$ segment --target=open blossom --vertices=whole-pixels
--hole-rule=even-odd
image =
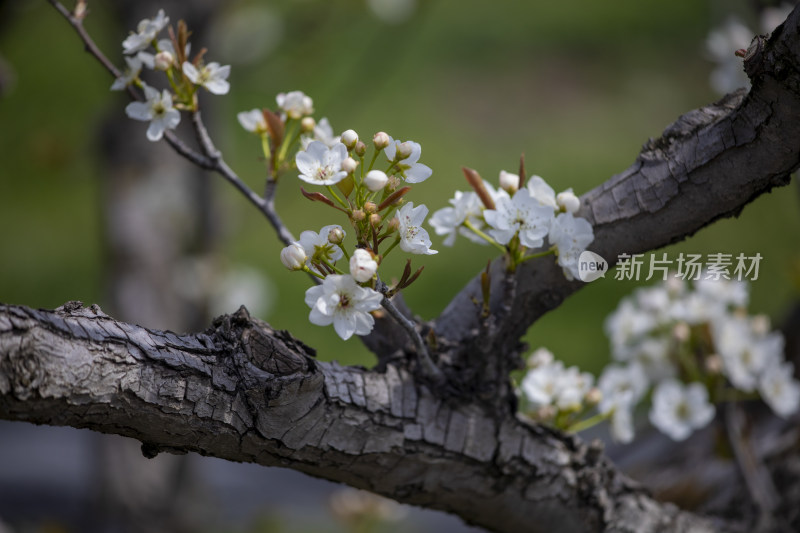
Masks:
[[[399,223],[398,232],[400,239],[400,245],[401,249],[409,253],[431,255],[439,252],[430,248],[432,243],[426,230],[422,228],[422,224],[428,212],[427,206],[421,205],[414,207],[413,202],[409,202],[402,207],[397,214],[397,218]]]
[[[340,231],[343,239],[344,232],[340,225],[326,225],[318,233],[310,230],[304,231],[300,234],[299,244],[304,248],[309,260],[312,264],[327,263],[333,263],[343,257],[343,253],[340,247],[332,242],[330,238],[332,231],[336,239]]]
[[[684,385],[677,381],[670,379],[662,382],[656,387],[653,397],[653,404],[650,413],[650,419],[654,426],[674,440],[678,441],[685,440],[692,432],[705,426],[712,420],[715,414],[715,407],[709,403],[707,390],[700,382]]]
[[[468,192],[456,191],[454,197],[449,202],[453,205],[438,210],[433,214],[429,222],[434,228],[437,235],[447,235],[444,241],[444,246],[452,246],[458,233],[479,244],[489,244],[485,240],[463,225],[467,220],[479,230],[484,227],[483,214],[483,205],[476,193],[472,191]]]
[[[145,49],[154,41],[157,35],[169,22],[169,18],[165,16],[164,10],[160,9],[154,19],[142,19],[137,26],[137,33],[132,33],[122,42],[124,54],[132,54]]]
[[[377,271],[378,265],[371,255],[367,250],[358,247],[354,252],[350,259],[349,264],[351,276],[357,281],[362,283],[371,280]]]
[[[754,334],[747,319],[731,315],[726,315],[718,318],[711,323],[711,331],[716,351],[722,359],[724,373],[734,387],[745,392],[751,392],[758,386],[759,377],[764,370],[778,363],[782,358],[784,343],[783,336],[777,333],[760,335]]]
[[[321,142],[330,148],[341,141],[341,136],[336,136],[327,118],[323,117],[315,124],[311,135],[305,135],[301,136],[301,146],[304,151],[312,141],[317,141]]]
[[[549,355],[527,373],[520,384],[520,388],[530,404],[535,409],[550,405],[556,407],[560,410],[571,411],[580,410],[583,406],[586,393],[591,389],[593,382],[592,374],[582,372],[576,367],[565,368],[562,362],[552,359],[552,354],[546,351],[542,353]]]
[[[146,100],[145,102],[132,102],[128,104],[125,110],[127,115],[132,119],[150,122],[147,132],[147,138],[151,141],[157,141],[161,139],[166,129],[173,129],[180,123],[180,113],[172,106],[172,96],[170,92],[165,89],[160,94],[158,90],[145,85],[144,89]]]
[[[374,325],[374,319],[369,313],[380,308],[383,296],[378,292],[372,289],[359,286],[350,275],[328,275],[320,285],[309,288],[305,294],[305,303],[311,308],[309,319],[313,324],[323,326],[333,324],[335,331],[341,338],[346,340],[354,334],[365,335],[371,331]]]
[[[230,65],[221,66],[216,62],[212,62],[199,68],[186,60],[182,66],[183,72],[189,79],[193,83],[204,87],[213,94],[222,95],[228,93],[230,85],[227,79],[230,74]]]
[[[492,228],[489,232],[499,243],[504,245],[509,243],[515,234],[519,234],[520,243],[529,248],[535,248],[542,245],[547,234],[554,216],[553,209],[542,205],[530,195],[529,189],[520,189],[511,199],[501,198],[494,210],[486,209],[483,214],[486,221]]]
[[[262,109],[253,109],[249,111],[244,111],[237,114],[237,119],[242,127],[246,130],[260,135],[267,132],[267,126]]]
[[[569,211],[558,215],[552,222],[548,238],[551,245],[556,248],[558,256],[558,263],[563,269],[566,277],[571,280],[578,277],[578,259],[580,255],[593,240],[594,236],[591,224],[585,219],[573,216]]]
[[[398,146],[401,150],[409,150],[409,155],[396,163],[395,167],[407,183],[419,183],[425,180],[432,175],[432,170],[427,166],[418,162],[421,155],[421,145],[412,141],[406,141],[402,143],[389,136],[389,143],[384,149],[384,153],[389,160],[393,161],[398,154]]]
[[[537,175],[533,175],[527,180],[525,185],[531,197],[537,200],[542,205],[550,207],[554,210],[558,209],[555,192],[552,188],[544,179]]]
[[[782,417],[787,418],[796,412],[800,406],[800,383],[793,378],[794,365],[790,362],[776,363],[766,369],[762,374],[759,380],[759,391],[762,397],[775,413]]]
[[[312,141],[305,151],[299,151],[296,156],[297,169],[301,172],[299,179],[317,185],[332,185],[337,183],[347,176],[347,172],[342,169],[342,163],[348,157],[346,147],[341,143],[337,143],[329,149],[324,143],[317,141]]]
[[[288,117],[292,119],[298,119],[313,113],[313,100],[301,91],[290,91],[292,92],[278,94],[276,98],[277,103],[280,109],[285,112]]]
[[[141,58],[137,56],[133,57],[125,57],[125,59],[127,66],[122,75],[114,81],[111,87],[111,90],[123,90],[137,79],[142,69],[143,63]]]

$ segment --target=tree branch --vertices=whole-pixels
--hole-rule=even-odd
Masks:
[[[675,506],[654,501],[634,483],[617,473],[603,456],[599,445],[585,445],[575,438],[528,424],[513,416],[495,417],[479,401],[450,405],[403,367],[389,364],[384,373],[317,362],[308,346],[249,317],[245,310],[216,320],[213,328],[192,336],[150,330],[113,320],[95,306],[84,308],[74,301],[53,312],[15,306],[0,306],[0,418],[44,424],[66,425],[128,436],[142,441],[144,454],[195,452],[231,460],[286,467],[382,494],[400,501],[455,513],[468,522],[497,531],[596,531],[604,529],[630,531],[716,530],[721,524],[679,511]]]

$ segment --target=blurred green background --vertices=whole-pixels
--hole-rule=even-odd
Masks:
[[[682,113],[717,99],[707,83],[712,66],[703,49],[708,30],[733,12],[757,29],[746,2],[682,0],[659,2],[635,0],[551,2],[420,0],[408,18],[386,22],[362,0],[281,0],[262,2],[241,0],[224,3],[211,41],[194,45],[209,47],[207,59],[233,64],[230,95],[215,98],[213,135],[231,165],[257,192],[263,187],[258,141],[239,127],[235,113],[256,107],[275,107],[275,93],[299,89],[314,97],[317,118],[327,116],[337,133],[352,127],[365,139],[380,130],[422,143],[422,160],[435,171],[431,179],[415,187],[410,199],[434,210],[445,206],[455,189],[467,189],[459,168],[469,165],[494,182],[501,169],[516,170],[520,153],[525,152],[528,174],[540,174],[558,191],[571,187],[580,195],[631,165],[645,140],[656,136]],[[0,302],[52,308],[74,299],[102,304],[103,251],[98,200],[102,176],[96,158],[100,120],[107,114],[123,114],[125,96],[107,91],[112,80],[86,52],[70,28],[45,1],[26,0],[3,6],[0,24],[0,52],[14,73],[15,83],[0,101]],[[736,219],[722,221],[666,251],[675,259],[678,252],[762,253],[760,279],[752,285],[752,310],[767,313],[778,321],[799,293],[792,283],[792,265],[798,261],[800,225],[797,188],[795,184],[759,198]],[[215,186],[225,206],[223,254],[233,263],[253,267],[269,277],[275,303],[262,317],[277,328],[289,330],[317,349],[320,358],[369,365],[373,359],[356,339],[342,343],[331,329],[310,325],[302,298],[309,280],[280,266],[278,241],[260,215],[220,179]],[[634,284],[605,279],[591,284],[531,328],[526,339],[533,348],[544,345],[566,361],[597,371],[609,357],[601,323]],[[464,283],[481,270],[493,251],[462,239],[448,249],[432,234],[439,255],[414,259],[414,265],[426,265],[421,279],[404,295],[414,311],[427,320],[435,317]],[[333,212],[301,198],[297,180],[286,179],[278,190],[279,211],[294,234],[340,221]],[[104,3],[92,2],[86,26],[111,59],[121,64],[120,43],[130,28],[116,27]],[[186,14],[168,12],[174,22]]]

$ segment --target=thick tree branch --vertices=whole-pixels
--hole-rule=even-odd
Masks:
[[[456,513],[467,521],[497,531],[595,531],[607,528],[617,531],[710,531],[719,525],[652,500],[641,488],[613,470],[597,445],[583,445],[577,439],[524,423],[511,415],[496,417],[479,402],[448,404],[403,368],[389,364],[384,373],[317,362],[308,348],[287,334],[251,319],[244,310],[217,320],[213,329],[193,336],[154,331],[113,320],[94,306],[86,308],[72,302],[55,311],[39,311],[17,306],[0,306],[0,418],[44,424],[66,425],[125,435],[142,441],[144,454],[196,452],[232,460],[293,468],[315,476],[346,483],[409,503]]]
[[[594,227],[596,241],[589,247],[613,264],[620,253],[639,253],[655,249],[686,238],[719,218],[737,215],[745,205],[761,194],[788,183],[792,172],[800,166],[800,35],[800,7],[795,9],[784,24],[776,30],[768,41],[757,37],[745,63],[753,82],[752,91],[735,93],[714,104],[687,113],[666,129],[660,138],[647,142],[632,166],[584,195],[579,215],[588,218]],[[518,288],[512,313],[496,333],[499,350],[510,348],[539,317],[558,306],[568,296],[585,285],[581,281],[567,282],[552,257],[526,262],[518,271]],[[480,280],[478,275],[456,296],[435,322],[436,335],[460,346],[471,346],[467,342],[479,333],[479,309],[472,302],[481,301]],[[496,313],[502,306],[502,260],[496,260],[492,267],[494,281],[492,309]]]

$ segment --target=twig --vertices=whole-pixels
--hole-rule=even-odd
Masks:
[[[419,362],[424,374],[430,378],[436,383],[444,383],[445,377],[441,370],[435,365],[428,352],[427,347],[420,334],[415,327],[413,322],[403,315],[390,299],[385,296],[388,288],[379,278],[375,287],[384,295],[381,304],[390,315],[407,333],[412,340],[417,350],[418,358]]]
[[[770,474],[764,465],[759,460],[744,432],[744,422],[741,406],[735,402],[728,402],[725,407],[724,413],[727,436],[730,443],[737,463],[751,497],[759,510],[759,522],[757,530],[764,531],[769,529],[773,519],[773,514],[778,505],[779,499],[778,493]]]

